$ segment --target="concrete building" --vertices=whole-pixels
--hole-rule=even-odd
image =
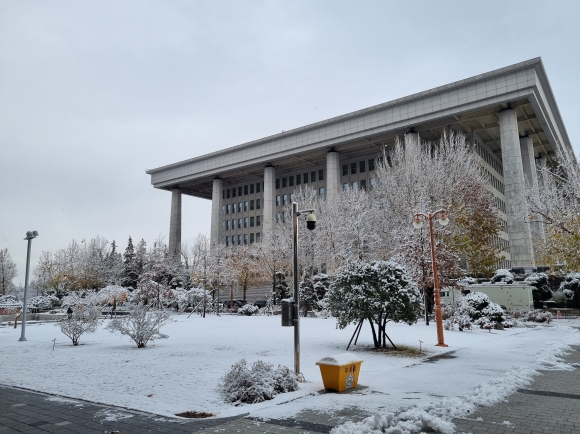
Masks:
[[[502,267],[531,267],[534,263],[532,224],[507,218],[517,205],[517,194],[526,182],[535,183],[535,165],[551,163],[557,150],[571,146],[541,59],[536,58],[392,101],[204,155],[147,171],[154,187],[172,191],[169,245],[171,251],[179,251],[181,239],[181,198],[183,194],[212,200],[211,240],[232,244],[244,244],[256,241],[271,227],[296,186],[307,183],[320,194],[328,198],[336,196],[342,187],[372,188],[375,156],[385,146],[393,145],[396,138],[408,133],[419,133],[422,140],[437,140],[445,128],[465,133],[475,147],[481,163],[488,173],[500,217],[506,223],[498,241],[507,256]],[[541,233],[541,225],[534,225]]]

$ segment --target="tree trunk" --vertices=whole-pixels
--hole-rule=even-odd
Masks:
[[[377,340],[377,336],[373,322],[373,319],[371,318],[370,317],[369,322],[371,326],[373,336],[373,340],[375,348],[380,348],[380,337],[379,335],[379,340]]]

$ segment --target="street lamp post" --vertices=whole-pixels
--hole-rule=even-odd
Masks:
[[[298,266],[298,216],[307,212],[307,216],[306,220],[308,229],[311,230],[315,229],[316,219],[312,209],[298,211],[298,206],[296,202],[292,202],[293,233],[293,283],[294,289],[293,302],[294,300],[293,311],[294,341],[294,364],[296,374],[300,376],[300,332],[299,328],[300,324],[299,309],[299,289]]]
[[[422,217],[429,222],[430,236],[432,263],[434,284],[435,306],[435,311],[438,342],[435,346],[447,347],[448,345],[444,341],[444,337],[442,319],[442,311],[440,299],[440,292],[436,259],[435,244],[433,224],[433,219],[440,214],[439,223],[444,226],[448,224],[449,220],[444,209],[441,209],[433,213],[424,214],[422,213],[416,213],[414,217],[413,226],[420,229],[423,225]]]
[[[23,301],[22,321],[21,336],[18,341],[27,341],[25,334],[26,323],[27,303],[27,295],[29,280],[30,253],[31,251],[31,241],[38,236],[38,231],[28,231],[25,238],[28,242],[27,255],[26,271],[25,278],[25,285]]]

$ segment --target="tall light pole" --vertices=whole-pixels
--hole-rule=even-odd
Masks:
[[[292,202],[293,233],[293,280],[294,292],[293,299],[294,303],[293,308],[294,344],[294,357],[295,373],[300,376],[300,332],[299,327],[300,323],[299,310],[299,289],[298,266],[298,216],[307,212],[307,216],[306,220],[308,229],[311,230],[315,229],[316,219],[312,209],[298,211],[298,206],[296,202]]]
[[[418,229],[422,227],[423,225],[422,217],[429,222],[432,263],[434,284],[435,306],[435,311],[437,330],[438,343],[435,345],[438,346],[447,347],[448,345],[444,343],[444,339],[442,319],[442,311],[440,299],[440,292],[436,259],[435,244],[433,224],[433,219],[440,214],[439,223],[445,227],[449,222],[445,209],[441,209],[433,213],[424,214],[422,213],[416,213],[414,217],[413,226]]]
[[[28,242],[27,255],[26,271],[25,278],[25,285],[23,302],[22,321],[21,336],[18,341],[27,341],[25,334],[26,323],[27,303],[27,295],[29,280],[30,253],[31,251],[31,241],[38,236],[38,231],[28,231],[25,238]]]

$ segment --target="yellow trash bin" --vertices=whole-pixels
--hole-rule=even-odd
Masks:
[[[340,392],[356,387],[360,371],[361,363],[364,361],[354,353],[345,352],[334,356],[325,357],[316,362],[320,369],[325,389],[331,389]]]

